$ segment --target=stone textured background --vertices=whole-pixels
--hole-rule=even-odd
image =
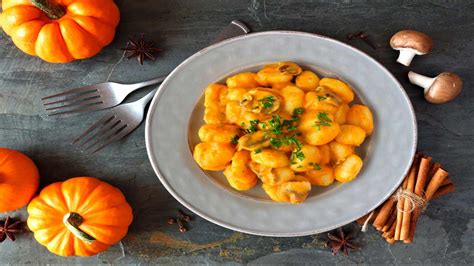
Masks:
[[[89,258],[62,258],[49,253],[44,247],[35,242],[31,233],[22,234],[14,243],[7,241],[0,245],[0,263],[208,263],[305,263],[328,264],[365,263],[470,264],[474,263],[474,192],[473,170],[474,121],[473,62],[474,44],[474,1],[360,1],[202,0],[130,0],[116,1],[121,9],[121,20],[114,42],[93,59],[59,65],[49,64],[20,52],[2,31],[0,35],[0,146],[21,150],[33,158],[40,168],[42,185],[80,175],[97,176],[120,188],[134,208],[135,220],[128,235],[122,242],[101,255]],[[254,31],[285,29],[317,33],[347,42],[346,34],[362,30],[367,32],[380,47],[375,51],[359,40],[350,43],[368,53],[391,70],[404,86],[416,110],[419,129],[419,150],[430,155],[450,172],[457,188],[456,192],[431,203],[421,219],[413,245],[397,244],[390,246],[372,229],[366,234],[359,234],[358,239],[363,248],[347,257],[339,256],[333,257],[324,245],[324,234],[297,238],[276,238],[258,237],[230,231],[198,218],[192,223],[191,231],[181,235],[175,227],[166,225],[167,218],[176,214],[176,209],[181,207],[167,192],[155,176],[146,156],[143,125],[126,139],[93,156],[83,154],[70,145],[70,141],[101,116],[102,112],[66,118],[51,118],[44,115],[39,101],[41,97],[70,88],[83,86],[109,80],[121,82],[138,82],[168,73],[183,60],[210,42],[218,31],[234,19],[243,20]],[[394,62],[397,55],[387,44],[392,33],[404,28],[413,28],[427,33],[433,37],[436,48],[428,55],[415,58],[410,69],[426,75],[435,75],[443,71],[457,72],[464,80],[464,90],[457,100],[448,104],[437,106],[425,102],[420,89],[409,84],[406,76],[408,69]],[[148,62],[142,67],[134,60],[123,60],[121,48],[125,46],[127,37],[143,32],[164,50],[155,62]],[[8,214],[26,220],[26,212],[22,210]],[[134,95],[133,99],[146,94],[144,90]]]

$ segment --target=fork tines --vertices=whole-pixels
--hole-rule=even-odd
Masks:
[[[52,95],[42,98],[43,105],[47,114],[50,116],[74,113],[81,112],[91,111],[103,109],[104,102],[98,89],[91,86],[86,87],[78,88],[73,89],[60,93]]]
[[[129,133],[131,131],[127,129],[128,125],[119,119],[118,115],[110,113],[103,117],[86,130],[84,133],[73,141],[73,144],[77,145],[82,151],[86,152],[95,153],[102,149],[111,143],[115,141],[119,140]]]

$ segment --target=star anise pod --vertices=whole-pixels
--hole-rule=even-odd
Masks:
[[[0,243],[2,243],[8,237],[11,241],[15,241],[15,235],[16,233],[20,233],[22,231],[20,227],[22,222],[18,221],[12,222],[10,217],[7,216],[6,220],[1,222],[0,223]]]
[[[347,257],[349,250],[354,250],[359,248],[356,245],[352,243],[353,237],[349,234],[344,233],[344,232],[341,227],[337,230],[337,234],[334,234],[328,233],[328,237],[327,246],[330,247],[331,251],[332,251],[333,255],[335,255],[340,251],[344,253]]]
[[[172,225],[173,224],[177,224],[180,232],[183,233],[187,232],[188,230],[186,226],[187,223],[191,221],[192,221],[192,217],[189,215],[183,212],[182,210],[178,209],[178,214],[180,215],[176,218],[169,218],[168,220],[168,224]]]
[[[127,58],[128,59],[135,57],[137,57],[138,61],[142,66],[144,61],[146,59],[156,60],[154,54],[157,52],[161,51],[161,49],[155,47],[155,43],[151,41],[146,41],[144,38],[144,34],[142,34],[137,38],[138,37],[133,38],[129,38],[126,47],[121,49],[128,53]]]

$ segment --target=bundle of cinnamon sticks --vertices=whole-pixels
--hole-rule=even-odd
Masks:
[[[388,243],[392,244],[396,241],[402,241],[405,243],[412,243],[418,219],[429,201],[454,191],[454,185],[447,171],[443,169],[439,163],[432,163],[432,158],[417,152],[409,172],[399,189],[385,202],[375,210],[370,217],[370,213],[356,221],[361,224],[368,221],[381,233]]]

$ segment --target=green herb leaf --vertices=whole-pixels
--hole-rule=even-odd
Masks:
[[[281,135],[282,133],[283,126],[282,126],[281,122],[280,118],[281,119],[279,115],[274,115],[270,121],[269,122],[270,128],[273,133],[277,135]]]
[[[253,152],[256,154],[258,154],[262,152],[262,149],[258,149]]]
[[[290,126],[286,129],[291,132],[292,131],[298,130],[297,129],[297,127],[293,125],[291,126]]]
[[[259,120],[251,120],[250,123],[250,127],[244,130],[245,133],[250,134],[248,133],[253,133],[258,131],[258,126],[260,122]],[[243,124],[244,127],[245,123],[242,122],[241,125]]]
[[[299,140],[294,136],[284,136],[282,140],[283,144],[288,145],[292,145],[292,144],[296,146],[297,150],[299,150],[301,149],[303,145],[300,140]]]
[[[294,109],[293,114],[293,116],[298,116],[302,114],[305,110],[305,109],[301,107],[299,108]]]
[[[250,121],[250,125],[254,127],[257,127],[260,122],[258,119],[256,120],[252,120]]]
[[[270,145],[274,147],[275,148],[280,148],[282,145],[283,144],[281,139],[275,138],[271,138],[270,141]]]
[[[306,158],[305,157],[304,153],[300,150],[295,150],[297,151],[293,151],[290,157],[292,162],[296,161],[294,160],[297,159],[300,161],[302,161]]]
[[[268,109],[273,107],[275,99],[273,96],[267,96],[259,100],[258,101],[260,102],[264,109]]]
[[[314,170],[321,170],[322,169],[320,164],[318,163],[309,163],[310,166],[313,166]]]
[[[330,126],[332,121],[329,117],[327,112],[319,112],[317,116],[318,121],[316,121],[314,127],[318,128],[319,131],[321,128],[321,126]]]
[[[323,101],[327,99],[327,97],[323,96],[319,96],[318,94],[317,99],[318,97],[318,101]]]

